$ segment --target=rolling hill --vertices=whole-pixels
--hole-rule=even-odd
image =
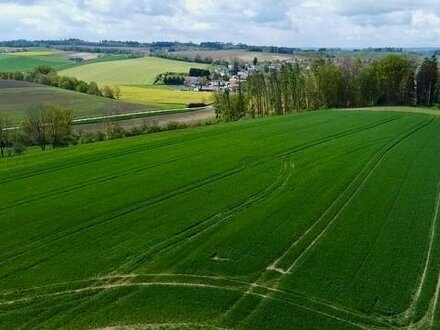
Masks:
[[[0,160],[0,182],[2,190],[0,211],[0,324],[6,328],[51,328],[82,329],[116,327],[145,328],[332,329],[439,328],[440,254],[439,226],[440,192],[440,116],[400,112],[328,111],[197,128],[82,146],[51,152],[30,152],[25,155]]]
[[[52,67],[58,70],[71,66],[75,64],[75,62],[71,60],[66,56],[58,56],[55,52],[49,51],[31,51],[27,52],[8,54],[0,54],[0,72],[25,71],[30,71],[36,67],[43,65],[47,65]]]
[[[207,68],[207,65],[187,62],[169,60],[153,57],[141,57],[143,58],[121,60],[117,61],[96,63],[83,65],[65,70],[60,71],[61,75],[71,76],[89,82],[94,81],[99,84],[120,85],[152,85],[157,75],[166,72],[171,72],[186,73],[192,68]]]
[[[41,103],[49,102],[59,104],[69,108],[73,111],[75,116],[79,118],[101,115],[105,112],[114,112],[116,111],[121,113],[152,109],[156,109],[156,106],[149,106],[145,104],[140,104],[124,102],[96,96],[84,94],[53,87],[25,82],[19,81],[8,81],[0,80],[0,111],[8,113],[10,119],[16,123],[23,119],[28,111]]]

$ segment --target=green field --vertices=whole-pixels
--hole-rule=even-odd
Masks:
[[[35,68],[41,65],[47,65],[59,70],[63,69],[70,66],[74,65],[74,62],[67,57],[59,56],[55,56],[55,54],[48,52],[23,52],[25,53],[9,54],[0,54],[0,72],[26,71],[30,71]]]
[[[61,71],[60,75],[71,76],[89,82],[94,81],[99,84],[120,85],[152,85],[157,75],[161,73],[170,72],[185,73],[189,72],[190,68],[207,68],[207,65],[187,62],[175,61],[151,57],[145,57],[143,58],[131,59],[109,62],[96,63],[84,65]]]
[[[132,328],[332,329],[439,328],[440,258],[439,216],[440,200],[440,116],[393,111],[328,111],[190,129],[44,152],[31,151],[20,157],[0,159],[0,182],[2,189],[0,208],[0,328],[86,329],[125,326]]]
[[[76,118],[81,118],[100,115],[109,112],[127,113],[146,110],[156,109],[156,106],[141,104],[131,103],[69,91],[58,88],[24,82],[14,81],[4,81],[0,80],[0,112],[6,112],[13,123],[17,123],[24,118],[29,110],[33,109],[41,103],[49,102],[64,106],[72,110]]]

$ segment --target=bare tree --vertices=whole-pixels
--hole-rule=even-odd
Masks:
[[[10,141],[10,132],[9,128],[11,127],[11,123],[7,115],[3,113],[0,113],[0,152],[2,159],[4,156],[4,149],[9,145]]]

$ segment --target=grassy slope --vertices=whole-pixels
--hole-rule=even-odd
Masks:
[[[69,58],[54,56],[42,55],[36,54],[38,55],[33,55],[33,53],[22,53],[26,55],[18,55],[0,54],[0,72],[23,71],[30,71],[34,68],[41,65],[47,65],[59,70],[70,66],[73,62],[68,59]]]
[[[300,115],[186,130],[42,153],[32,152],[23,156],[0,161],[0,182],[4,192],[0,206],[0,323],[9,327],[85,328],[137,324],[167,324],[182,327],[321,328],[342,329],[376,326],[405,325],[421,319],[424,326],[438,326],[435,290],[440,270],[437,262],[440,252],[435,214],[440,173],[436,165],[440,160],[440,119],[428,115],[391,112],[351,112],[324,111]]]
[[[0,81],[0,111],[8,113],[11,120],[16,123],[25,117],[27,111],[33,108],[40,103],[49,102],[63,105],[73,110],[74,114],[78,118],[100,115],[106,112],[112,112],[117,111],[121,113],[146,110],[157,107],[152,106],[128,103],[90,95],[78,93],[57,88],[23,82],[4,81]]]
[[[161,73],[168,72],[188,72],[191,67],[205,68],[208,66],[200,64],[168,60],[151,57],[144,57],[146,58],[131,59],[112,62],[107,62],[84,65],[61,71],[61,75],[73,76],[86,81],[95,81],[100,84],[123,85],[149,85],[153,84],[156,76]]]

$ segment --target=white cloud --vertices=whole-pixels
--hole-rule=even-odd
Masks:
[[[241,42],[252,44],[300,47],[316,46],[333,47],[404,46],[439,46],[440,28],[440,7],[437,0],[316,0],[161,0],[0,0],[0,40],[21,38],[32,39],[63,38],[75,37],[91,40],[111,39],[148,41],[163,40],[202,41],[211,40]]]

